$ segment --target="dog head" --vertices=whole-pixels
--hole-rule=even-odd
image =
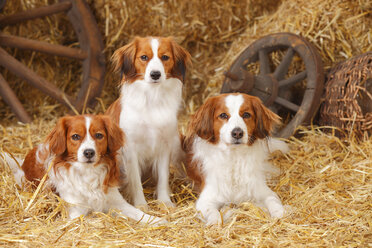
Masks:
[[[188,133],[186,139],[196,135],[205,140],[213,144],[222,143],[229,145],[237,145],[244,144],[251,145],[257,139],[262,139],[270,135],[274,125],[280,123],[280,117],[265,107],[259,98],[245,94],[235,93],[233,94],[224,94],[210,98],[200,107],[192,118],[188,128]]]
[[[191,57],[189,53],[175,42],[172,37],[135,37],[133,41],[115,51],[112,57],[115,71],[121,71],[121,83],[125,82],[130,83],[139,80],[143,80],[149,83],[160,83],[169,78],[177,78],[184,82],[186,70],[191,64]]]

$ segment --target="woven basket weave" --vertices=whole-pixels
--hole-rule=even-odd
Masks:
[[[347,133],[353,131],[359,136],[366,133],[370,135],[372,134],[372,52],[368,52],[361,55],[356,56],[341,63],[331,69],[327,77],[326,87],[324,101],[320,113],[320,124],[324,125],[337,127]]]

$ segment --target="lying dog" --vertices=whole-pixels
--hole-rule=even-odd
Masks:
[[[266,184],[266,173],[271,169],[268,160],[268,147],[272,149],[280,149],[285,152],[288,148],[286,144],[278,140],[268,139],[274,124],[279,123],[280,117],[267,109],[257,97],[237,93],[235,94],[224,94],[210,98],[202,105],[191,119],[186,136],[183,141],[183,147],[186,153],[186,168],[188,176],[200,187],[201,193],[196,203],[196,208],[202,215],[208,225],[222,223],[220,208],[229,203],[238,204],[242,202],[251,200],[266,207],[272,216],[280,218],[284,213],[284,209],[278,196]]]
[[[67,202],[71,204],[68,210],[70,219],[87,214],[91,211],[101,211],[106,212],[112,208],[118,209],[125,215],[137,221],[148,223],[163,223],[164,220],[146,214],[127,203],[118,190],[120,171],[116,159],[117,152],[124,144],[124,135],[121,129],[106,116],[100,115],[84,115],[62,117],[43,143],[31,150],[26,156],[20,169],[16,163],[22,164],[22,160],[14,161],[8,153],[3,154],[5,160],[10,166],[16,178],[17,183],[21,185],[24,178],[32,182],[37,186],[51,164],[51,169],[48,174],[47,185],[53,189]]]

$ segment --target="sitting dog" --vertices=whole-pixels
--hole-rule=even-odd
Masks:
[[[115,65],[115,70],[120,71],[122,75],[120,97],[110,106],[106,112],[122,129],[126,135],[126,143],[120,153],[121,169],[125,171],[128,179],[128,192],[135,206],[141,206],[146,208],[147,204],[144,195],[141,181],[143,174],[150,170],[157,180],[157,186],[156,190],[157,198],[168,206],[174,206],[170,199],[169,180],[169,166],[171,161],[177,158],[181,149],[178,128],[177,116],[182,100],[182,88],[186,69],[191,63],[190,54],[170,38],[154,37],[148,37],[144,38],[136,37],[132,42],[117,50],[113,55],[113,61]]]
[[[117,152],[124,144],[124,135],[121,129],[106,116],[100,115],[84,115],[80,116],[69,116],[61,118],[43,143],[32,149],[26,156],[23,162],[19,159],[13,160],[9,154],[4,152],[3,156],[15,175],[17,183],[21,185],[24,178],[32,182],[37,186],[51,165],[46,184],[57,192],[63,200],[71,204],[68,210],[69,215],[71,219],[87,214],[92,211],[107,211],[112,208],[118,209],[125,215],[137,221],[148,223],[163,223],[164,220],[147,214],[127,203],[118,190],[120,171],[116,158]],[[17,164],[22,164],[21,169]]]
[[[259,98],[245,94],[233,93],[235,94],[224,94],[209,98],[197,111],[190,121],[186,135],[183,141],[183,147],[186,153],[186,170],[188,175],[202,191],[196,203],[196,208],[202,215],[208,225],[222,223],[220,208],[229,203],[238,204],[245,201],[252,201],[264,206],[269,210],[271,216],[281,218],[284,213],[284,209],[278,196],[266,185],[266,173],[270,171],[270,165],[267,159],[270,148],[285,151],[289,148],[284,142],[268,138],[272,130],[274,124],[279,123],[280,117],[273,113],[263,105]]]

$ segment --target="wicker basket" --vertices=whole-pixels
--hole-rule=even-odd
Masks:
[[[346,133],[353,131],[359,136],[367,134],[368,135],[372,135],[372,52],[367,52],[367,53],[354,57],[339,64],[330,70],[327,78],[324,102],[321,108],[320,115],[320,124],[338,127]]]

